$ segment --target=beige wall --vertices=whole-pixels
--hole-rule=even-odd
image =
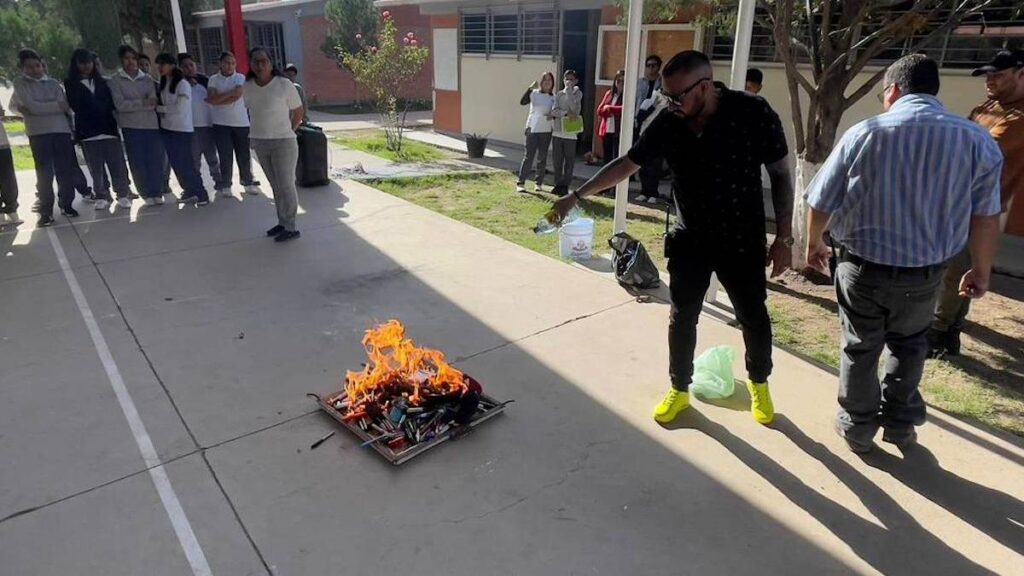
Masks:
[[[461,59],[462,133],[490,134],[490,139],[522,144],[528,107],[520,106],[519,100],[528,85],[539,78],[544,71],[551,71],[557,75],[556,64],[549,59],[522,59],[492,57],[488,60],[482,57],[463,55]]]
[[[939,97],[951,112],[965,116],[984,99],[984,91],[983,80],[971,77],[967,71],[943,71]],[[791,109],[784,68],[779,65],[758,63],[754,65],[763,71],[765,77],[761,96],[766,98],[782,119],[792,150],[794,143]],[[839,135],[858,122],[882,112],[881,107],[876,95],[883,88],[880,83],[870,93],[862,98],[844,114],[840,128]],[[716,79],[728,82],[730,71],[729,62],[715,62],[714,73]],[[850,92],[860,87],[877,69],[866,73],[862,73],[852,85]],[[801,89],[802,110],[806,115],[807,103],[806,94]]]

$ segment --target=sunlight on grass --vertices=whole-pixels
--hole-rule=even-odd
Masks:
[[[373,184],[378,189],[461,221],[534,251],[553,257],[558,258],[558,234],[538,235],[531,230],[551,207],[555,197],[549,194],[520,194],[515,192],[515,177],[506,172],[492,175],[448,176],[380,181]],[[661,238],[664,226],[662,214],[655,210],[630,208],[629,233],[643,242],[658,265],[664,269],[664,260],[661,253]],[[595,220],[594,251],[599,254],[610,252],[606,241],[612,235],[614,203],[611,199],[595,198],[586,200],[580,205],[585,214]]]
[[[433,162],[452,157],[444,151],[435,147],[411,139],[403,138],[402,149],[400,153],[396,153],[388,149],[385,135],[379,131],[369,132],[343,133],[331,137],[331,141],[348,148],[365,152],[394,162],[409,163]]]
[[[15,170],[29,170],[34,169],[35,165],[31,150],[29,146],[12,146],[12,150]]]
[[[8,135],[22,135],[25,131],[25,127],[24,122],[18,121],[12,122],[4,122],[3,125]]]
[[[968,374],[955,365],[943,360],[929,360],[926,364],[925,372],[921,387],[922,393],[928,403],[948,412],[973,419],[1024,437],[1024,396],[1005,389],[997,389],[983,381]]]

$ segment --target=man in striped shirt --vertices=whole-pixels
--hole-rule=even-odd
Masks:
[[[998,238],[1002,155],[994,140],[979,125],[949,113],[938,99],[939,73],[936,62],[920,54],[901,58],[886,71],[882,98],[886,113],[857,124],[845,134],[810,185],[806,194],[810,208],[807,255],[809,264],[823,270],[830,255],[822,237],[827,227],[839,250],[835,278],[841,322],[841,360],[837,430],[853,452],[869,452],[879,427],[884,428],[883,440],[904,449],[917,441],[914,427],[925,423],[925,405],[918,389],[928,348],[926,336],[932,317],[937,289],[948,261],[969,245],[972,265],[960,282],[960,294],[978,299],[988,291],[991,266]],[[884,347],[890,351],[881,383],[878,378],[878,362]]]

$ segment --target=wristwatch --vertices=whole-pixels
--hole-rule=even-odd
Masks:
[[[786,237],[777,237],[776,240],[781,242],[787,247],[792,247],[795,243],[795,238],[792,236],[788,236]]]

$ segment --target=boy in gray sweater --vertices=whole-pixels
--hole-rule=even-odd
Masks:
[[[22,76],[14,80],[14,93],[10,106],[23,117],[34,160],[37,179],[37,194],[40,206],[38,226],[43,227],[54,224],[53,212],[54,198],[53,179],[57,180],[57,202],[62,214],[68,217],[79,216],[72,206],[74,198],[74,172],[77,168],[69,124],[67,118],[70,109],[62,85],[45,74],[42,58],[30,48],[19,51],[18,58]]]

